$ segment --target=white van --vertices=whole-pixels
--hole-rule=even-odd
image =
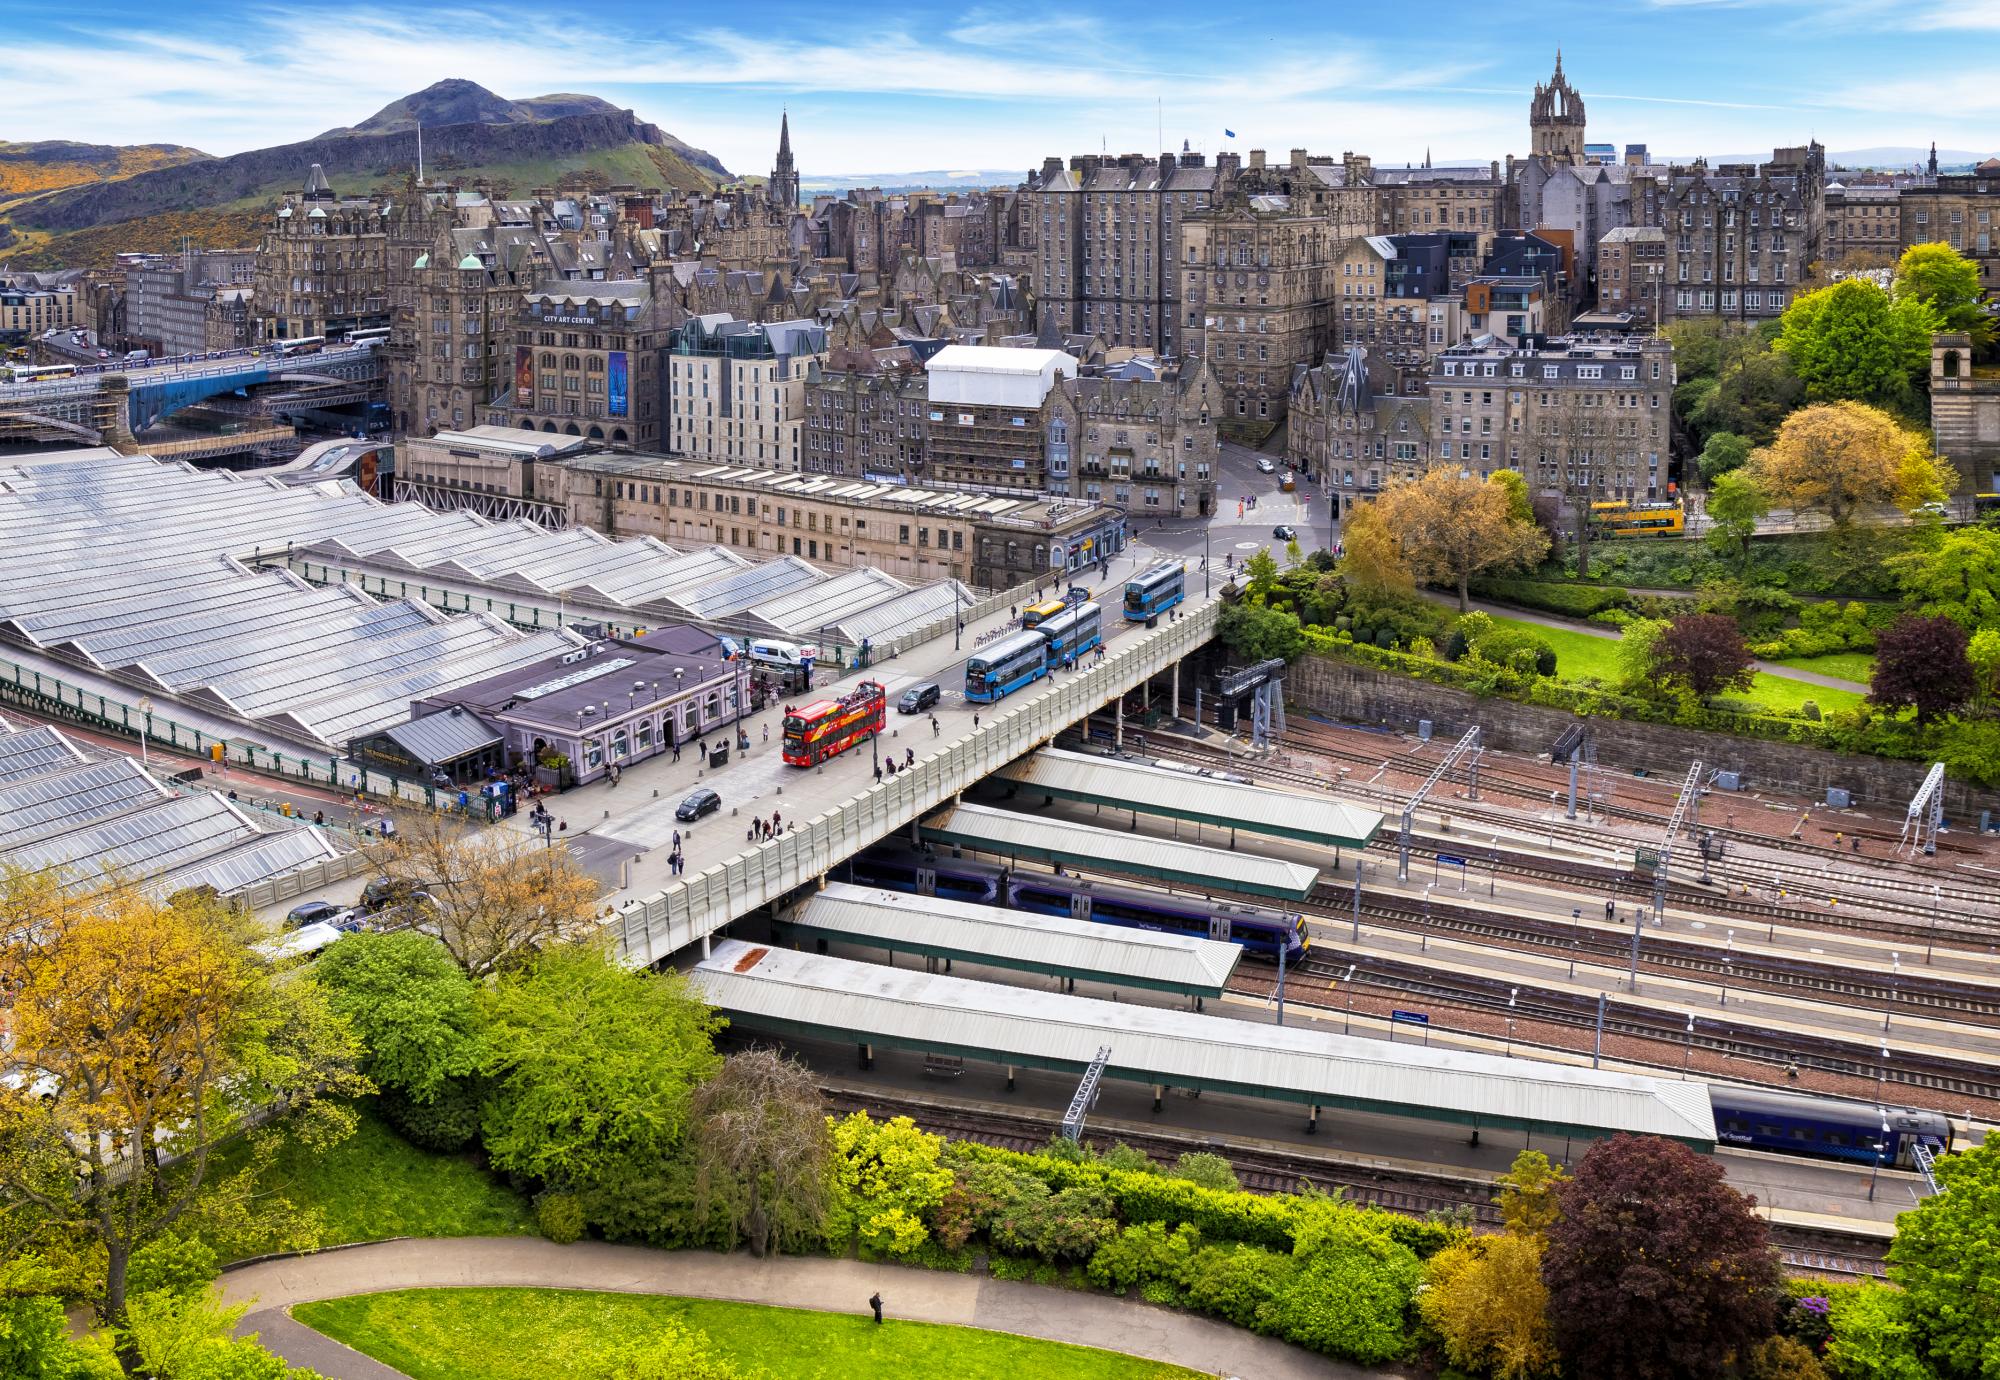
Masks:
[[[782,641],[761,639],[750,641],[748,652],[750,660],[767,664],[794,667],[802,666],[811,656],[810,651],[798,644]]]

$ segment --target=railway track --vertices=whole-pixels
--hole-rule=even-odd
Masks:
[[[1242,1145],[1198,1135],[1121,1127],[1117,1138],[1165,1168],[1189,1151],[1212,1153],[1229,1160],[1244,1188],[1266,1194],[1297,1192],[1304,1184],[1339,1193],[1347,1200],[1409,1216],[1449,1216],[1491,1231],[1503,1223],[1488,1182],[1441,1170],[1434,1176],[1396,1175],[1318,1155]],[[839,1113],[860,1110],[876,1115],[907,1115],[923,1129],[949,1137],[1028,1153],[1045,1147],[1061,1128],[1056,1115],[996,1107],[942,1106],[931,1100],[889,1091],[859,1093],[848,1087],[822,1087],[830,1110]],[[1796,1227],[1772,1227],[1773,1244],[1788,1268],[1840,1277],[1878,1277],[1885,1272],[1880,1254],[1870,1254],[1870,1242],[1844,1236],[1829,1237]]]

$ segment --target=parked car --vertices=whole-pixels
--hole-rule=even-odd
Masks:
[[[1950,514],[1949,505],[1943,502],[1933,501],[1918,505],[1912,512],[1912,516],[1926,515],[1944,518]]]
[[[410,882],[388,877],[377,877],[366,883],[357,908],[362,912],[368,914],[401,906],[425,894]]]
[[[700,788],[690,794],[680,803],[675,812],[676,821],[692,822],[718,810],[722,802],[718,793],[708,788]]]
[[[324,900],[315,900],[302,903],[289,911],[285,924],[286,929],[296,929],[306,925],[322,923],[331,924],[347,913],[345,908]]]
[[[1271,474],[1275,472],[1275,464],[1269,459],[1260,457],[1256,462],[1258,470],[1264,474]]]
[[[1284,541],[1291,541],[1296,539],[1297,535],[1296,529],[1289,525],[1278,525],[1273,528],[1273,534],[1276,539]]]
[[[941,697],[941,688],[936,682],[927,682],[907,688],[899,700],[897,707],[900,714],[913,714],[923,712],[938,704]]]

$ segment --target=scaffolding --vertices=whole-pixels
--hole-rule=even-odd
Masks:
[[[1906,817],[1896,851],[1900,855],[1907,849],[1913,857],[1919,850],[1925,856],[1935,856],[1937,835],[1943,820],[1943,795],[1945,767],[1941,762],[1932,765],[1925,779],[1908,805]]]
[[[1398,842],[1398,881],[1407,881],[1409,876],[1409,859],[1415,812],[1455,766],[1462,761],[1466,761],[1468,773],[1468,800],[1478,801],[1478,761],[1482,751],[1480,744],[1481,728],[1476,724],[1466,731],[1409,799],[1401,812]]]

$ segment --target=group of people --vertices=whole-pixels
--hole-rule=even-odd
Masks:
[[[768,821],[758,817],[753,817],[747,831],[746,840],[753,843],[765,841],[782,836],[786,832],[779,812],[775,810]]]
[[[878,759],[874,767],[874,777],[879,784],[886,777],[893,779],[899,770],[909,770],[915,766],[915,749],[907,749],[900,767],[892,753],[885,758]],[[935,731],[936,721],[933,715],[933,726]]]

